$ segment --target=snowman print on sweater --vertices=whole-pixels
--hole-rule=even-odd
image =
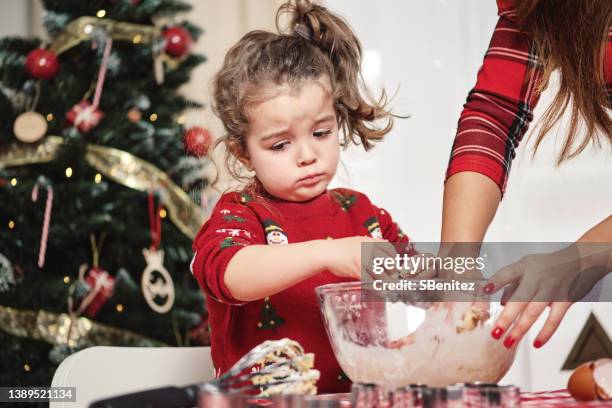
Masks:
[[[286,234],[282,228],[274,221],[270,219],[267,219],[263,221],[264,230],[266,235],[266,240],[267,244],[272,245],[288,244],[288,238]]]
[[[376,216],[372,216],[365,221],[364,225],[367,229],[371,237],[379,239],[383,239],[383,235],[380,226],[379,222]]]

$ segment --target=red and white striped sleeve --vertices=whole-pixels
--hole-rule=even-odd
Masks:
[[[470,92],[461,114],[446,174],[446,179],[457,173],[467,171],[478,172],[492,179],[504,194],[512,161],[515,156],[515,151],[533,118],[533,110],[539,99],[539,90],[537,85],[542,73],[542,67],[529,36],[519,30],[516,21],[516,14],[511,1],[498,0],[499,19],[478,75],[476,84]]]

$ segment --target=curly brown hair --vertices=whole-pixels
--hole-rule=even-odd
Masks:
[[[247,157],[245,138],[249,127],[249,108],[267,96],[269,90],[279,86],[289,86],[297,90],[307,81],[315,81],[323,78],[329,83],[339,127],[344,136],[343,145],[360,144],[367,150],[373,146],[373,142],[381,139],[392,129],[394,115],[386,108],[387,96],[383,89],[378,101],[371,97],[360,74],[362,54],[361,44],[349,26],[343,19],[326,8],[306,0],[288,1],[279,8],[276,18],[277,33],[258,30],[247,33],[227,52],[222,67],[214,78],[213,99],[213,110],[223,123],[226,133],[216,144],[226,144],[225,164],[230,174],[237,180],[241,179],[239,159]],[[285,14],[289,16],[289,26],[287,30],[280,29],[280,21]],[[385,122],[382,127],[376,127],[372,122],[380,120]]]

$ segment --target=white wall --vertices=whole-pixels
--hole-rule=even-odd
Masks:
[[[0,0],[0,37],[11,36],[24,36],[30,34],[29,27],[30,12],[32,4],[30,0]]]

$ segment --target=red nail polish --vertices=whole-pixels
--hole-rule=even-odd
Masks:
[[[489,284],[485,285],[483,289],[484,293],[489,294],[491,294],[492,293],[494,289],[494,285],[491,283],[487,283]]]
[[[497,340],[500,339],[504,332],[504,329],[497,325],[491,333],[491,336],[495,339]]]
[[[536,339],[533,344],[533,345],[535,348],[539,348],[542,347],[543,343],[541,340],[537,339]]]
[[[509,349],[510,348],[514,345],[516,341],[517,340],[510,336],[509,336],[504,340],[503,344],[505,347]]]

